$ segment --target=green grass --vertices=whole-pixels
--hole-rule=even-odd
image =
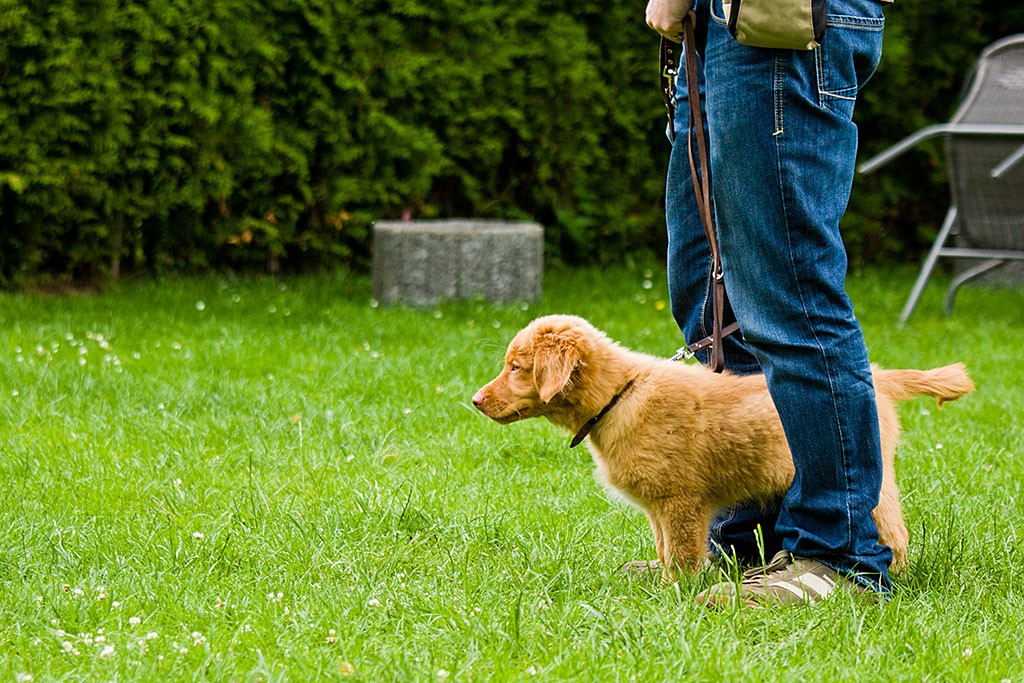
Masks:
[[[497,371],[510,335],[536,315],[560,311],[583,315],[631,348],[667,356],[681,343],[664,303],[663,272],[623,269],[548,272],[541,304],[450,303],[425,311],[372,306],[368,278],[343,275],[281,279],[204,278],[126,284],[101,296],[0,295],[0,680],[93,680],[632,681],[814,680],[827,681],[1024,681],[1022,507],[1024,386],[1024,294],[1018,291],[964,290],[952,318],[940,314],[941,282],[930,287],[921,309],[904,330],[893,325],[914,273],[871,271],[849,282],[874,361],[886,366],[924,367],[964,360],[978,384],[977,393],[940,411],[925,399],[906,404],[899,470],[911,534],[911,563],[886,605],[868,606],[841,598],[813,608],[714,614],[695,606],[693,596],[716,579],[710,572],[668,586],[619,576],[622,562],[653,556],[647,524],[638,512],[608,499],[593,478],[586,449],[568,450],[568,435],[539,420],[502,427],[475,414],[468,397]]]

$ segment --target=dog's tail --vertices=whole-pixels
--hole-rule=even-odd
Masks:
[[[917,370],[875,370],[874,379],[876,391],[895,401],[903,401],[919,396],[931,396],[937,399],[940,408],[944,402],[958,399],[974,390],[974,384],[968,375],[963,362],[925,371]]]

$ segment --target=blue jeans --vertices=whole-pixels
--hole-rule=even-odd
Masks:
[[[742,505],[724,512],[712,525],[710,545],[734,550],[743,560],[758,560],[783,548],[798,556],[816,559],[878,591],[888,591],[891,550],[880,544],[871,513],[878,501],[882,472],[878,424],[870,366],[862,332],[844,288],[847,261],[838,226],[851,192],[857,146],[857,130],[851,119],[858,90],[872,75],[881,54],[882,6],[874,0],[829,0],[828,25],[822,47],[811,51],[766,50],[741,45],[730,36],[722,18],[721,0],[697,0],[700,93],[706,116],[715,211],[729,303],[726,322],[735,315],[743,334],[725,343],[726,368],[735,373],[763,372],[790,444],[796,472],[792,486],[776,505]],[[696,209],[686,148],[688,120],[686,79],[680,78],[677,90],[679,101],[666,201],[670,300],[673,314],[686,340],[694,341],[710,332],[710,255]]]

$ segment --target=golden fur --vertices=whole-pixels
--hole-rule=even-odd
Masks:
[[[504,424],[531,417],[543,417],[574,434],[632,382],[616,404],[593,426],[588,443],[601,481],[645,512],[653,530],[657,554],[667,579],[674,565],[691,572],[701,567],[710,521],[719,509],[744,501],[770,501],[788,490],[793,476],[793,463],[779,418],[762,376],[719,375],[702,366],[678,363],[631,351],[614,342],[583,319],[572,316],[546,316],[533,321],[510,341],[501,374],[477,392],[472,402],[485,416]],[[926,371],[873,369],[879,416],[884,467],[880,501],[873,514],[881,541],[894,550],[894,567],[905,563],[908,537],[902,514],[893,464],[900,428],[894,402],[922,395],[934,396],[941,405],[971,392],[974,387],[962,363]]]

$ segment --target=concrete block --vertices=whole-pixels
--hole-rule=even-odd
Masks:
[[[536,223],[454,219],[449,220],[383,221],[375,224],[373,234],[373,297],[383,305],[400,304],[415,306],[431,306],[443,300],[465,299],[480,296],[497,303],[538,300],[541,293],[543,262],[543,228]]]

